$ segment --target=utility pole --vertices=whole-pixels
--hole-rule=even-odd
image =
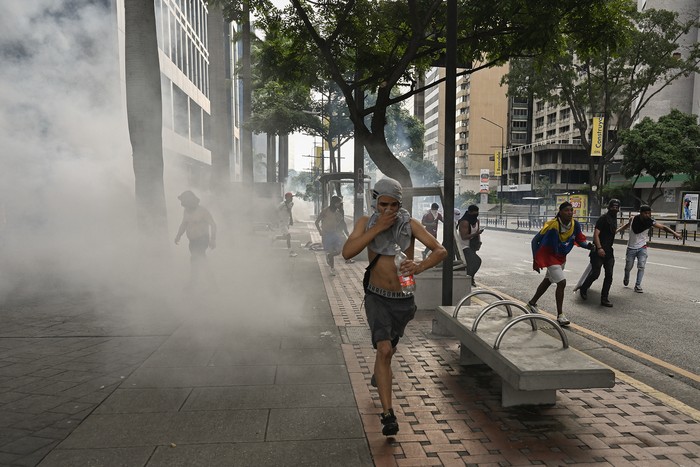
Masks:
[[[499,181],[499,187],[498,196],[500,207],[499,213],[502,217],[503,211],[502,186],[503,161],[504,143],[504,127],[482,116],[481,119],[486,121],[491,124],[499,128],[501,132],[501,142],[500,161],[497,161],[500,168],[501,172],[498,177]]]

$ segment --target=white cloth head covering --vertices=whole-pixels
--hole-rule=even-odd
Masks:
[[[398,212],[398,217],[393,226],[377,235],[370,243],[368,248],[378,254],[395,256],[395,246],[398,245],[404,252],[410,245],[412,234],[410,222],[411,217],[407,210],[400,208]],[[398,181],[390,178],[383,178],[375,183],[372,193],[372,206],[375,210],[368,222],[367,229],[371,228],[377,221],[379,214],[376,210],[377,199],[382,196],[388,196],[393,198],[400,202],[402,201],[402,188]]]

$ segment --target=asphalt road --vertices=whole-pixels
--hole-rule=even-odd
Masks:
[[[588,263],[587,251],[576,247],[569,255],[566,266],[567,284],[564,302],[564,312],[572,322],[647,354],[695,374],[700,375],[700,282],[700,254],[650,248],[646,270],[642,285],[645,293],[635,293],[632,287],[623,287],[625,245],[615,245],[616,261],[614,279],[610,294],[614,307],[607,308],[599,306],[602,275],[590,288],[587,302],[572,290]],[[477,282],[523,301],[529,300],[545,274],[533,272],[530,244],[531,234],[491,230],[487,229],[482,238],[483,246],[480,253],[484,262],[476,278]],[[543,311],[556,314],[553,285],[537,304]],[[636,273],[634,269],[630,278],[633,287]]]

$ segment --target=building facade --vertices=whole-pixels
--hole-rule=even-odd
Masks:
[[[239,80],[235,79],[233,71],[240,56],[240,45],[231,41],[236,34],[236,23],[225,22],[221,16],[211,16],[205,0],[155,0],[155,9],[161,83],[163,126],[163,154],[166,170],[176,170],[184,172],[188,184],[199,189],[209,189],[212,169],[212,151],[221,151],[229,158],[227,178],[234,181],[241,180],[240,117],[240,96],[242,91]],[[116,7],[122,89],[125,81],[124,58],[124,0],[117,0]]]

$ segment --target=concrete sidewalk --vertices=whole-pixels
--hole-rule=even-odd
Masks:
[[[381,436],[378,394],[369,384],[374,355],[362,305],[361,280],[366,262],[336,263],[337,276],[330,276],[323,252],[303,250],[293,259],[278,244],[271,258],[261,257],[261,272],[248,272],[259,288],[245,291],[222,288],[220,300],[206,303],[164,301],[157,298],[128,306],[120,295],[111,300],[89,294],[35,293],[14,296],[0,305],[0,465],[83,466],[212,466],[557,465],[700,465],[700,426],[692,413],[685,413],[621,381],[610,390],[560,391],[555,408],[501,409],[499,381],[488,369],[467,370],[459,366],[458,342],[431,334],[432,313],[419,312],[401,342],[393,365],[395,404],[401,430],[394,439]],[[318,241],[313,225],[298,223],[293,230],[295,242]]]

